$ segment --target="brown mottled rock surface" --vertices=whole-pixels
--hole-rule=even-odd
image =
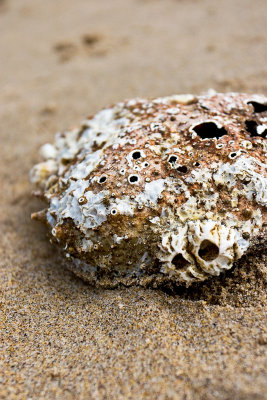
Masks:
[[[0,3],[1,48],[2,52],[1,81],[0,214],[1,241],[0,246],[1,306],[0,399],[265,399],[267,390],[266,379],[266,256],[263,242],[256,243],[257,251],[245,257],[240,266],[223,275],[187,289],[168,287],[163,291],[136,287],[107,290],[92,288],[68,272],[60,255],[47,239],[46,229],[30,220],[30,214],[41,208],[41,202],[32,199],[28,173],[33,164],[39,161],[38,149],[44,143],[53,141],[54,132],[76,125],[90,110],[92,114],[103,107],[125,98],[166,96],[175,93],[201,93],[211,87],[220,92],[232,91],[267,94],[265,17],[267,6],[262,0],[213,1],[209,0],[187,1],[170,0],[130,1],[85,1],[44,2],[40,0],[7,0]]]

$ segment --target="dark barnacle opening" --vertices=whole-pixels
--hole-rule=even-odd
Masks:
[[[201,139],[214,138],[219,138],[227,134],[227,130],[223,127],[219,128],[216,123],[212,122],[204,122],[197,125],[192,128],[194,132],[196,132]]]
[[[229,158],[233,159],[236,158],[237,154],[236,152],[232,152],[229,154]]]
[[[186,166],[179,166],[177,169],[177,171],[183,174],[184,174],[188,172],[188,167]]]
[[[175,269],[181,269],[187,266],[189,263],[183,256],[183,255],[179,253],[177,254],[176,254],[172,260],[172,264],[177,268]]]
[[[137,159],[141,158],[141,152],[139,151],[134,151],[136,152],[132,153],[132,158],[136,160]]]
[[[246,127],[247,131],[252,135],[250,136],[255,136],[259,135],[257,133],[257,124],[256,122],[251,120],[248,120],[246,121],[245,122]]]
[[[99,182],[100,184],[104,183],[107,179],[107,177],[105,176],[103,176],[99,178]]]
[[[129,181],[130,183],[134,183],[138,181],[139,179],[137,175],[132,175],[129,177]]]
[[[219,254],[219,249],[217,245],[206,239],[202,241],[202,242],[199,249],[198,254],[204,261],[212,261],[216,259]]]
[[[251,104],[253,106],[255,114],[256,113],[261,113],[267,111],[267,104],[263,104],[255,101],[250,101],[246,104]]]
[[[176,155],[171,155],[168,160],[169,163],[174,164],[175,164],[178,158]]]
[[[256,122],[252,120],[248,120],[246,121],[245,122],[246,130],[249,132],[251,137],[265,137],[266,139],[267,134],[266,129],[263,133],[259,134],[257,130],[257,126],[258,126],[257,122]]]

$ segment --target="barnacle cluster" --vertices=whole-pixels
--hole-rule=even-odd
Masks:
[[[53,241],[62,247],[67,258],[71,260],[70,266],[76,273],[89,281],[111,285],[139,283],[144,285],[152,283],[170,282],[188,284],[218,275],[233,266],[258,238],[266,234],[267,175],[266,170],[267,99],[263,96],[232,93],[222,94],[211,92],[203,96],[181,95],[152,99],[135,99],[119,103],[103,110],[85,120],[77,129],[57,134],[54,145],[46,144],[40,149],[44,161],[34,166],[31,172],[31,179],[48,205],[46,209],[32,216],[47,223]]]

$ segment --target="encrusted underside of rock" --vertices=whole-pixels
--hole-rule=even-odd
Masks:
[[[31,179],[48,205],[46,209],[33,215],[48,225],[52,240],[60,246],[69,260],[71,269],[88,281],[107,286],[138,283],[143,285],[167,282],[191,284],[196,281],[201,281],[231,268],[259,239],[264,241],[266,230],[267,181],[266,166],[267,100],[264,96],[232,93],[220,94],[214,92],[203,96],[181,95],[152,99],[135,99],[119,103],[88,118],[77,129],[57,134],[54,145],[46,144],[41,149],[42,163],[36,165],[31,172]]]

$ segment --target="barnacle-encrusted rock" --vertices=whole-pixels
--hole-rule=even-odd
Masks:
[[[69,264],[76,273],[89,281],[111,286],[120,283],[128,284],[137,283],[143,284],[169,282],[189,284],[220,273],[231,268],[257,239],[265,237],[267,193],[266,160],[267,100],[264,96],[231,93],[219,94],[213,92],[203,96],[181,95],[152,99],[136,99],[119,103],[103,110],[83,122],[79,128],[57,134],[54,145],[46,144],[40,149],[44,161],[31,170],[31,181],[37,185],[48,204],[48,208],[32,216],[37,219],[44,220],[49,227],[52,239],[62,247],[67,257],[73,261]]]

